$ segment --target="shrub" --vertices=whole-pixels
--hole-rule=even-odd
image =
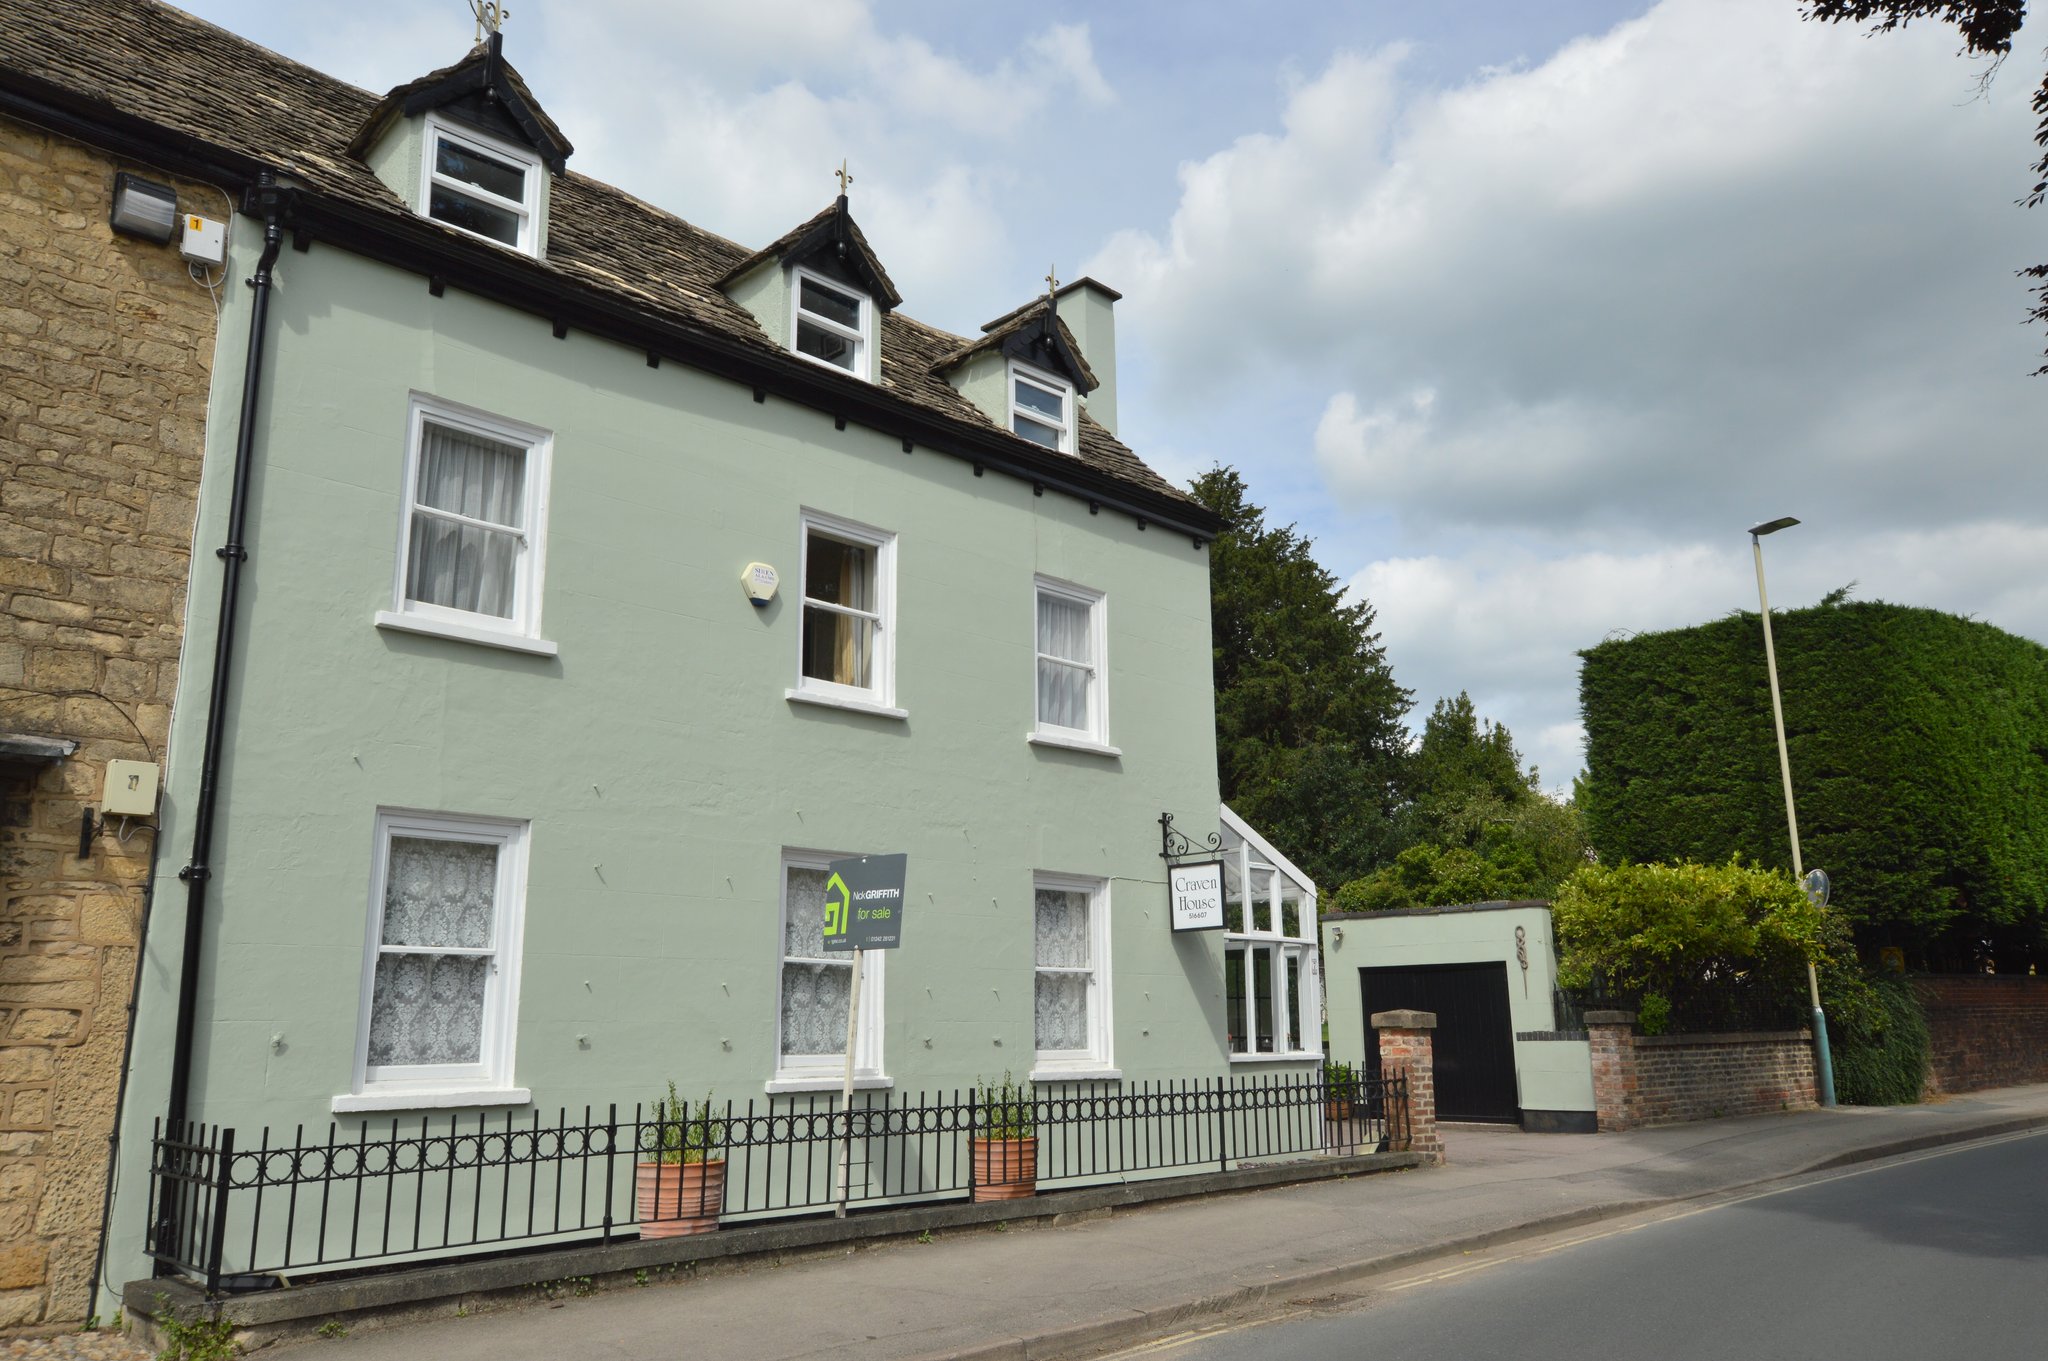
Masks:
[[[1855,1105],[1913,1104],[1920,1100],[1928,1068],[1929,1038],[1924,1015],[1910,986],[1894,977],[1863,980],[1869,998],[1864,1006],[1843,1005],[1830,998],[1828,1010],[1828,1026],[1838,1102]]]
[[[1035,1135],[1035,1099],[1030,1082],[1018,1083],[1006,1069],[999,1084],[978,1079],[975,1092],[980,1111],[980,1134],[991,1139],[1023,1139]]]
[[[707,1162],[714,1150],[722,1148],[725,1140],[724,1121],[712,1119],[710,1093],[698,1101],[693,1113],[690,1103],[679,1098],[676,1082],[670,1080],[666,1097],[656,1097],[650,1123],[643,1126],[641,1138],[642,1152],[649,1155],[646,1160],[666,1164]]]

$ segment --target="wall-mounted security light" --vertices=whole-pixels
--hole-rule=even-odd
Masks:
[[[177,195],[172,187],[142,179],[126,172],[119,172],[116,177],[109,218],[110,226],[116,231],[160,244],[168,243],[175,235],[178,225]]]

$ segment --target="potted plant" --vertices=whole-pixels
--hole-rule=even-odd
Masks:
[[[1010,1200],[1035,1195],[1036,1169],[1035,1104],[1030,1083],[1017,1084],[1007,1070],[1000,1084],[977,1082],[975,1131],[971,1138],[973,1201]]]
[[[1324,1068],[1325,1099],[1328,1118],[1335,1122],[1347,1121],[1352,1118],[1358,1087],[1356,1071],[1350,1064],[1338,1061],[1326,1061]]]
[[[641,1123],[638,1138],[640,1158],[636,1165],[636,1216],[642,1238],[662,1238],[711,1232],[717,1228],[723,1205],[725,1162],[721,1155],[725,1133],[723,1121],[712,1119],[709,1093],[694,1109],[678,1095],[676,1082],[670,1081],[666,1098],[657,1097],[651,1121]]]

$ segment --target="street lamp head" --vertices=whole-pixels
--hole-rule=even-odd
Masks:
[[[1754,525],[1747,531],[1755,537],[1761,537],[1802,523],[1797,518],[1787,516]]]

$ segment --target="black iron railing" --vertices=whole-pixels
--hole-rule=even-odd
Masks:
[[[974,1093],[857,1093],[849,1110],[835,1093],[722,1104],[680,1122],[640,1106],[524,1114],[423,1116],[279,1136],[200,1124],[155,1132],[147,1250],[161,1272],[189,1276],[217,1293],[345,1272],[417,1266],[453,1257],[628,1238],[640,1233],[642,1218],[664,1222],[702,1210],[726,1225],[975,1197],[979,1180],[1016,1181],[1027,1158],[1039,1188],[1083,1186],[1302,1155],[1375,1151],[1409,1136],[1406,1077],[1330,1083],[1316,1073],[1221,1079],[1042,1086],[1019,1107],[992,1109]],[[1035,1146],[1009,1144],[978,1173],[974,1145],[992,1134],[1032,1136]],[[721,1184],[680,1177],[700,1156],[720,1167]],[[659,1163],[661,1150],[680,1150],[692,1161]]]

